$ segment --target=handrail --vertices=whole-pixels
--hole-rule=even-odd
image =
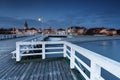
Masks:
[[[42,55],[42,59],[45,59],[47,54],[55,54],[62,53],[64,57],[68,57],[69,60],[70,58],[70,68],[75,68],[75,66],[78,70],[83,76],[86,80],[105,80],[101,75],[101,68],[102,68],[109,72],[115,76],[119,78],[120,78],[120,63],[108,58],[91,51],[76,45],[66,41],[53,42],[51,41],[39,41],[35,42],[17,42],[16,45],[16,61],[20,61],[22,56],[37,55]],[[89,66],[77,56],[76,57],[76,52],[77,52],[86,58],[90,60],[90,66]],[[36,50],[42,50],[42,52],[40,53],[31,53],[33,54],[27,53],[28,54],[21,53],[22,51],[33,50],[31,49]],[[81,64],[83,66],[90,72],[90,77],[88,77],[80,67],[82,66],[78,66]],[[48,52],[46,52],[47,48],[48,50],[59,49],[61,50],[62,48],[62,51]],[[28,46],[34,46],[37,45],[41,45],[41,47],[39,48],[31,48]],[[61,45],[62,43],[62,46],[47,47],[47,45],[59,45],[57,44]],[[21,46],[26,46],[29,48],[27,49],[21,49]],[[75,61],[76,59],[80,64],[77,64]],[[70,55],[67,54],[69,53]]]
[[[120,78],[120,63],[118,62],[103,56],[98,54],[98,53],[93,52],[84,48],[78,46],[74,44],[67,42],[65,42],[65,46],[66,45],[70,47],[76,51],[80,53],[78,54],[80,54],[85,57],[89,59],[91,62],[90,70],[89,68],[87,68],[90,72],[91,70],[91,80],[96,80],[95,76],[96,77],[97,77],[98,80],[101,80],[102,76],[101,78],[101,67],[114,75],[119,78]],[[75,57],[77,57],[76,55]]]
[[[22,37],[28,36],[32,36],[31,35],[25,34],[3,34],[1,35],[0,36],[0,40],[9,39]]]

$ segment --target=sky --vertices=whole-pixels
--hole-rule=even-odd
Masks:
[[[0,28],[13,28],[11,27],[19,28],[23,28],[25,22],[26,20],[29,26],[29,27],[42,28],[47,28],[51,27],[56,29],[59,28],[67,28],[71,26],[84,26],[87,28],[96,27],[100,27],[113,28],[120,29],[120,0],[0,0]],[[39,17],[43,19],[42,20],[41,22],[39,21],[38,20]]]

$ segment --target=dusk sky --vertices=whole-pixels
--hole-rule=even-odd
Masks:
[[[84,26],[87,28],[96,27],[100,27],[113,28],[120,29],[120,0],[0,0],[0,29],[1,27],[6,28],[13,28],[11,27],[19,28],[23,28],[25,20],[26,22],[27,20],[29,27],[42,28],[47,28],[51,26],[51,27],[56,28],[67,28],[71,26]],[[43,22],[40,22],[36,20],[40,17],[43,18]]]

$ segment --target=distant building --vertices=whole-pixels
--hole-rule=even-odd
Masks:
[[[104,35],[108,33],[106,32],[108,32],[106,28],[99,28],[99,30],[98,34],[104,34]]]
[[[11,34],[16,34],[16,28],[14,28],[11,30]]]
[[[0,29],[0,34],[13,34],[14,32],[13,33],[13,28],[7,28],[9,29],[1,28]]]
[[[66,30],[61,28],[59,30],[58,28],[56,34],[63,35],[64,35],[66,34]]]
[[[112,35],[116,35],[117,34],[117,30],[113,29],[109,29],[107,35],[112,36]]]
[[[120,35],[120,28],[118,31],[117,29],[117,34]]]
[[[28,26],[27,22],[24,23],[24,28],[25,30],[29,29]]]
[[[102,27],[103,28],[91,28],[87,30],[86,34],[88,35],[92,35],[99,34],[106,35],[108,33],[107,29]]]
[[[38,33],[37,29],[33,28],[29,28],[31,29],[27,29],[27,32],[26,30],[25,34],[29,34],[32,35]]]
[[[38,33],[37,29],[33,28],[29,28],[27,22],[25,22],[24,27],[24,29],[16,29],[16,34],[26,34],[33,35],[37,33]]]
[[[47,29],[45,29],[41,32],[44,34],[55,34],[55,31],[50,27]]]
[[[71,28],[70,26],[67,30],[67,33],[73,35],[81,35],[85,34],[86,30],[87,29],[83,27],[73,26]]]
[[[78,35],[82,35],[86,33],[86,28],[82,27],[81,27],[77,29],[77,33]]]
[[[24,34],[25,33],[24,29],[16,29],[16,34]]]
[[[40,29],[42,28],[38,29],[38,33],[42,34],[40,33],[42,33],[42,29]]]

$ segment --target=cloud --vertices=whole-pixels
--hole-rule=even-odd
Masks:
[[[46,28],[51,27],[55,29],[61,28],[65,28],[65,29],[71,26],[84,26],[88,28],[93,27],[109,27],[120,28],[120,22],[119,22],[120,20],[118,16],[120,15],[110,14],[104,13],[106,14],[100,13],[89,13],[89,12],[84,14],[79,12],[76,13],[75,13],[67,15],[64,16],[59,19],[54,19],[48,20],[44,22],[43,23],[33,19],[19,19],[8,17],[0,17],[0,27],[9,28],[7,27],[23,28],[24,26],[24,22],[27,21],[29,27],[32,28],[30,27],[41,28]]]
[[[21,28],[21,30],[24,26],[25,21],[27,21],[27,22],[29,26],[30,27],[34,27],[39,28],[37,27],[41,26],[42,23],[38,21],[31,19],[19,19],[8,17],[0,17],[0,27],[3,28],[13,28],[13,27],[17,28]]]

